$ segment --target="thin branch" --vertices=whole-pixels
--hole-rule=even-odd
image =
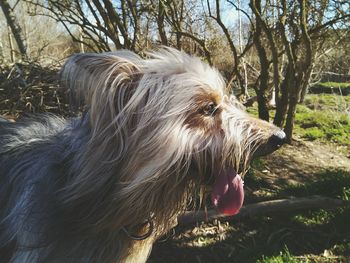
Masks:
[[[350,205],[349,201],[344,201],[342,200],[319,196],[313,196],[309,197],[295,198],[266,201],[254,204],[250,204],[242,207],[238,215],[233,216],[229,216],[219,213],[215,210],[210,210],[206,213],[205,211],[188,212],[178,217],[178,222],[180,226],[192,224],[198,222],[208,221],[212,221],[215,219],[219,219],[227,221],[232,220],[239,220],[245,218],[250,218],[263,215],[279,214],[284,213],[293,213],[299,211],[314,209],[327,209],[331,210],[336,208]]]
[[[233,1],[229,0],[226,1],[231,4],[237,11],[241,12],[246,16],[249,21],[251,26],[252,26],[252,27],[254,31],[254,22],[252,20],[250,15],[244,10],[238,7]]]
[[[346,18],[350,18],[350,14],[345,14],[345,15],[335,18],[319,26],[315,27],[311,29],[309,29],[308,34],[311,35],[320,31],[325,28],[329,26],[331,26],[342,20]]]
[[[175,31],[176,34],[179,34],[187,37],[190,38],[196,42],[202,47],[208,61],[209,65],[212,65],[212,62],[210,53],[206,46],[205,40],[201,39],[200,39],[192,34],[188,33],[189,32]]]

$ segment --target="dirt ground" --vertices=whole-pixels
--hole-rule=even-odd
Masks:
[[[271,155],[264,158],[265,168],[260,175],[266,180],[270,181],[272,185],[276,185],[277,186],[286,183],[302,183],[314,180],[313,175],[316,171],[331,169],[341,169],[350,170],[350,151],[344,147],[331,144],[322,143],[315,141],[307,141],[296,138],[293,143],[293,145],[286,145],[281,149]]]

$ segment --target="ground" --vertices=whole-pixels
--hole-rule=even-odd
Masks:
[[[333,169],[341,169],[350,170],[350,155],[345,157],[344,148],[335,144],[327,144],[316,141],[308,141],[297,138],[293,141],[293,145],[286,145],[277,152],[265,158],[265,166],[260,175],[264,180],[270,183],[272,187],[278,188],[287,183],[290,184],[295,184],[309,182],[318,179],[313,176],[318,171]]]
[[[322,209],[311,211],[292,211],[288,213],[278,213],[239,220],[234,218],[228,222],[224,220],[197,224],[175,229],[173,232],[156,243],[147,263],[175,263],[256,262],[350,262],[350,208],[348,206],[328,211]],[[293,145],[288,145],[271,155],[254,161],[250,170],[245,178],[246,204],[256,203],[266,200],[295,197],[305,197],[315,195],[320,195],[350,201],[350,97],[332,94],[311,94],[306,97],[304,104],[298,107]],[[72,115],[64,91],[58,86],[57,69],[47,69],[34,65],[22,65],[15,67],[0,68],[0,115],[12,119],[19,118],[28,113],[51,112],[66,116]],[[254,115],[257,109],[247,109]]]

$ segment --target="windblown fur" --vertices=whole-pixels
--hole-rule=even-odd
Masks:
[[[30,262],[145,262],[154,241],[172,227],[178,214],[184,211],[201,185],[210,184],[219,170],[232,167],[244,173],[255,149],[266,143],[271,135],[279,129],[270,124],[248,117],[236,99],[227,93],[223,79],[216,70],[197,59],[175,50],[168,48],[151,54],[149,59],[143,59],[128,51],[100,54],[79,54],[70,58],[62,69],[62,78],[65,84],[82,98],[86,105],[86,113],[81,117],[69,120],[50,115],[15,123],[0,123],[0,254],[3,262],[23,263]],[[125,229],[131,233],[141,234],[147,231],[146,227],[141,227],[149,219],[155,224],[151,236],[141,241],[134,240],[127,235]]]

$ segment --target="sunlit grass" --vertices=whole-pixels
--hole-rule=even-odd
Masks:
[[[333,94],[308,94],[305,98],[303,105],[304,105],[310,109],[319,110],[327,109],[330,110],[336,111],[343,112],[350,109],[350,96],[344,96]]]
[[[320,225],[328,223],[335,217],[335,213],[321,209],[317,211],[312,211],[301,214],[296,214],[298,215],[293,216],[293,220],[298,223],[302,224],[306,226],[313,226]]]
[[[257,263],[306,263],[311,262],[307,259],[303,259],[297,258],[291,254],[286,246],[285,247],[278,255],[270,256],[267,257],[263,256],[262,259],[257,260]]]
[[[350,145],[350,115],[342,112],[327,110],[314,110],[310,109],[304,105],[298,105],[297,112],[295,118],[295,132],[299,134],[303,137],[309,140],[314,140],[318,139],[326,141],[330,141],[344,145]]]
[[[306,96],[304,103],[297,105],[297,110],[295,118],[295,123],[294,134],[311,141],[317,140],[325,142],[331,142],[346,146],[350,146],[350,96],[344,96],[328,94],[311,94]],[[254,117],[258,117],[258,110],[256,106],[247,108],[248,113]],[[270,118],[273,119],[276,110],[270,110]]]
[[[320,82],[322,83],[317,83],[320,85],[326,87],[341,88],[343,88],[350,87],[350,83],[342,82]]]

